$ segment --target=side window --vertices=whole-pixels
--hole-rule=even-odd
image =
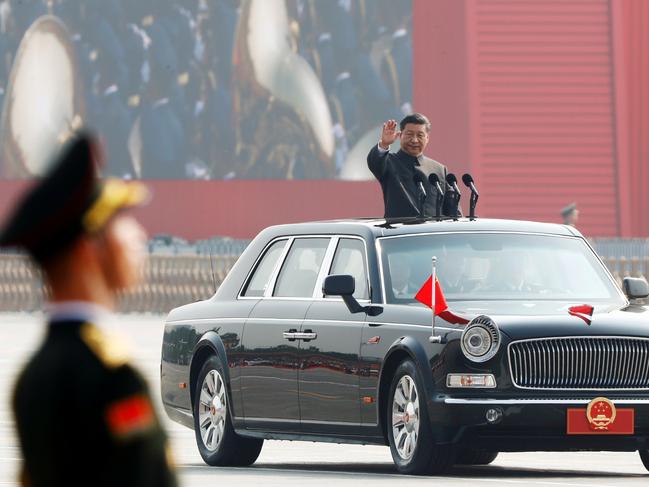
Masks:
[[[243,295],[247,297],[263,297],[274,269],[281,255],[287,240],[280,240],[273,243],[267,250],[254,271],[252,276],[247,285]]]
[[[315,285],[324,256],[329,243],[330,238],[299,238],[294,241],[281,269],[273,295],[277,297],[312,297]]]
[[[339,241],[330,271],[330,275],[337,275],[344,274],[353,276],[355,279],[355,290],[354,297],[357,299],[369,299],[368,281],[367,274],[365,252],[363,241],[356,239],[342,238]]]

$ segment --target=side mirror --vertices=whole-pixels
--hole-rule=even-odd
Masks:
[[[353,295],[355,291],[355,280],[353,276],[349,275],[330,275],[325,278],[323,285],[323,294],[331,296],[341,296],[346,305],[351,313],[357,313],[364,312],[371,316],[377,316],[384,310],[379,306],[361,306]]]
[[[351,296],[355,291],[355,280],[353,276],[349,275],[331,275],[326,277],[323,286],[323,292],[325,295],[336,296]]]
[[[625,277],[623,280],[623,290],[626,295],[630,300],[647,298],[649,295],[649,285],[644,278],[639,278]]]

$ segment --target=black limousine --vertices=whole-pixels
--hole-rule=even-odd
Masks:
[[[639,451],[644,464],[649,469],[649,312],[635,301],[649,294],[646,280],[626,278],[623,292],[583,236],[573,227],[533,222],[464,218],[438,221],[365,219],[284,225],[267,228],[252,241],[213,297],[172,310],[165,324],[161,365],[162,400],[169,418],[194,429],[200,455],[209,465],[250,465],[258,458],[264,439],[299,440],[389,445],[398,471],[415,474],[438,472],[454,464],[489,464],[500,451],[583,450]],[[431,258],[435,257],[437,278],[449,309],[437,317],[414,297],[432,274]]]

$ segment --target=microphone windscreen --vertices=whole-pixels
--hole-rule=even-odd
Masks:
[[[417,170],[416,170],[413,177],[415,183],[422,183],[426,181],[424,174]]]
[[[470,187],[470,184],[474,182],[474,181],[471,175],[467,173],[466,173],[462,176],[462,180],[464,184],[468,187]]]
[[[446,181],[449,185],[453,186],[452,185],[457,183],[457,179],[455,175],[452,173],[448,173],[446,176]]]
[[[436,173],[431,173],[428,177],[428,179],[431,185],[435,186],[436,184],[440,182],[439,178]]]

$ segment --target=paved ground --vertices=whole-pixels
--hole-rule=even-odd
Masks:
[[[319,444],[296,442],[267,442],[257,463],[251,468],[212,468],[205,466],[195,448],[193,432],[168,421],[166,425],[170,436],[177,463],[181,485],[185,487],[216,485],[259,485],[270,486],[304,485],[307,481],[310,486],[353,485],[369,480],[374,484],[417,484],[431,482],[431,478],[415,478],[398,475],[393,468],[388,449],[384,447]],[[435,485],[474,485],[591,486],[647,485],[648,475],[636,453],[521,453],[517,454],[502,454],[491,466],[455,469],[446,476],[435,478]],[[0,314],[0,449],[0,487],[18,485],[15,479],[20,459],[20,453],[15,439],[9,406],[11,388],[17,371],[37,345],[44,329],[39,316],[22,314]],[[147,377],[157,399],[162,318],[157,316],[121,316],[120,322],[132,324],[129,330],[133,344],[134,360]]]

